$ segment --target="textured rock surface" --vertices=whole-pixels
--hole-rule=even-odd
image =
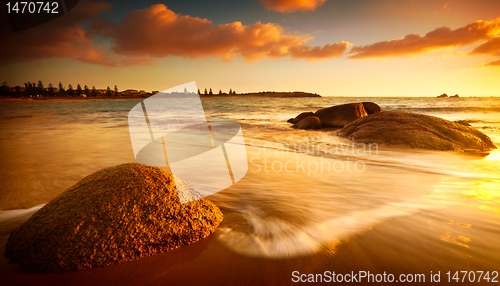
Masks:
[[[312,112],[304,112],[293,118],[289,119],[287,122],[291,123],[295,123],[294,124],[299,122],[307,117],[312,116],[314,116],[314,113]]]
[[[88,176],[51,201],[32,216],[18,229],[11,233],[6,248],[5,257],[25,268],[54,272],[83,269],[99,266],[104,266],[135,259],[178,248],[195,242],[211,234],[223,219],[223,215],[216,205],[203,198],[181,205],[172,174],[159,168],[135,164],[125,164],[101,170]],[[182,185],[183,195],[199,197],[198,193],[186,185]]]
[[[294,128],[303,129],[321,129],[321,123],[319,118],[315,116],[308,116],[300,121],[294,125],[293,126]]]
[[[367,116],[367,114],[362,103],[351,103],[347,104],[339,105],[321,109],[316,111],[315,115],[320,119],[322,127],[342,127],[357,119],[361,117]]]
[[[381,110],[380,106],[373,102],[362,102],[363,106],[364,106],[365,110],[368,115],[380,113],[381,111]]]
[[[339,135],[360,143],[374,143],[392,146],[437,150],[451,150],[458,151],[477,150],[484,151],[497,148],[488,136],[472,127],[466,126],[437,117],[414,113],[405,112],[387,111],[359,119],[347,125],[339,131]]]

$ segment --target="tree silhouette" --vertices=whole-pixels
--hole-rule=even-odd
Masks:
[[[94,98],[97,94],[97,91],[94,85],[92,88],[92,92],[91,93]]]
[[[82,89],[80,84],[77,84],[76,93],[77,96],[80,96],[82,93]]]
[[[229,95],[233,94],[232,93],[232,89],[229,90]]]
[[[210,87],[209,95],[213,95],[212,89]]]
[[[54,88],[52,84],[53,83],[49,83],[48,88],[48,92],[50,96],[53,96],[54,94]]]
[[[114,87],[114,95],[117,96],[118,96],[118,89],[116,84]]]
[[[84,87],[84,92],[87,97],[90,95],[88,86],[86,84]]]
[[[61,82],[60,81],[58,86],[59,90],[59,93],[64,93],[65,91],[65,90]]]
[[[222,95],[222,90],[220,89],[218,94],[221,95]]]
[[[72,96],[74,95],[74,91],[72,85],[70,84],[69,83],[67,91],[68,95]]]
[[[205,87],[204,94],[205,95],[207,95],[207,89]]]
[[[25,82],[25,87],[27,94],[32,95],[33,95],[35,91],[34,88],[34,83],[32,86],[31,82],[27,82],[26,84]]]
[[[0,89],[0,93],[2,96],[6,96],[8,92],[9,86],[8,88],[7,82],[3,81],[5,82],[2,82]]]
[[[111,96],[111,90],[109,86],[107,87],[106,96],[109,96],[107,97]]]
[[[201,93],[199,89],[198,90],[198,94],[201,95]]]
[[[44,86],[42,82],[42,81],[39,80],[37,86],[37,93],[42,94],[40,93],[44,93],[45,89],[44,90]]]

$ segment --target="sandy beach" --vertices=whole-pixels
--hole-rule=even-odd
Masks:
[[[1,261],[0,272],[5,285],[33,284],[40,285],[82,285],[97,284],[120,285],[201,285],[292,285],[294,277],[292,273],[296,271],[301,274],[315,274],[329,272],[340,274],[362,273],[381,274],[392,274],[396,277],[411,274],[423,274],[428,284],[431,274],[440,273],[441,281],[447,283],[446,272],[461,269],[483,271],[487,268],[491,271],[497,270],[494,253],[482,253],[475,250],[481,243],[483,233],[470,235],[471,231],[453,222],[466,222],[476,225],[477,221],[460,214],[462,208],[451,211],[434,211],[396,218],[388,219],[374,227],[369,227],[336,244],[327,245],[317,254],[284,259],[257,258],[236,254],[217,240],[217,233],[190,246],[150,257],[103,268],[57,274],[36,273],[22,270],[17,266],[8,264],[3,257]],[[446,221],[437,222],[436,217],[445,217]],[[380,285],[392,285],[395,283],[381,282]],[[361,285],[366,284],[367,278],[363,278],[364,283],[355,283]],[[479,218],[486,213],[476,212]],[[439,253],[435,253],[435,249],[440,249]],[[421,228],[416,233],[414,228]]]

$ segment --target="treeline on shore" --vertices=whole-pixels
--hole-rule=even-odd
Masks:
[[[4,81],[0,87],[0,98],[11,99],[36,99],[40,100],[49,99],[65,99],[70,98],[72,99],[83,98],[146,98],[159,92],[157,91],[147,92],[143,90],[138,90],[128,89],[120,92],[116,84],[112,90],[109,86],[105,89],[96,89],[95,86],[90,87],[86,85],[82,86],[78,83],[75,88],[71,83],[66,88],[60,81],[56,88],[51,82],[46,88],[41,80],[37,83],[27,82],[22,86],[17,86],[11,87]],[[321,97],[319,94],[313,93],[294,91],[296,92],[283,92],[267,91],[247,93],[237,93],[232,88],[227,92],[222,92],[221,88],[217,93],[212,92],[212,88],[207,89],[205,88],[203,94],[198,88],[198,93],[202,98],[209,97],[232,97],[230,96],[247,97]]]
[[[236,91],[230,88],[229,92],[222,92],[222,91],[220,88],[218,93],[214,93],[210,87],[208,91],[207,88],[205,88],[203,94],[198,88],[198,94],[203,97],[206,96],[221,96],[236,95]]]
[[[36,83],[26,82],[23,87],[19,86],[10,87],[6,82],[3,82],[0,87],[0,97],[4,98],[25,99],[31,98],[32,99],[43,99],[66,98],[146,98],[159,91],[154,91],[150,93],[146,92],[143,90],[134,90],[130,89],[122,91],[118,91],[118,87],[115,85],[113,90],[109,86],[105,89],[96,89],[95,86],[90,87],[86,85],[82,87],[79,83],[75,88],[71,83],[66,87],[59,81],[58,87],[54,87],[51,82],[46,88],[40,80]]]
[[[263,97],[320,97],[322,96],[316,93],[303,92],[299,91],[289,92],[280,92],[268,91],[265,91],[261,92],[247,93],[241,94],[242,96]]]
[[[286,92],[264,91],[260,92],[242,93],[237,93],[234,90],[230,89],[228,93],[223,92],[220,89],[218,93],[213,93],[211,87],[208,92],[206,88],[202,94],[198,88],[198,94],[202,97],[221,97],[219,96],[225,97],[225,96],[229,97],[233,96],[244,97],[246,96],[251,97],[321,97],[321,95],[314,93],[302,92],[298,91],[290,92]]]

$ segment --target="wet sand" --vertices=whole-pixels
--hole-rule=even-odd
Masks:
[[[353,272],[368,271],[372,274],[393,274],[396,278],[401,274],[424,274],[427,284],[430,280],[430,273],[440,273],[442,283],[447,279],[446,272],[466,270],[483,271],[498,271],[495,253],[482,253],[477,251],[483,242],[482,236],[487,232],[473,234],[467,224],[461,225],[454,222],[465,221],[474,223],[474,219],[468,219],[461,213],[464,209],[435,211],[390,219],[374,227],[353,235],[336,246],[326,246],[318,253],[313,255],[286,259],[273,259],[243,256],[232,252],[219,242],[217,238],[221,233],[216,233],[192,245],[169,252],[142,259],[102,268],[96,268],[83,271],[51,274],[33,272],[22,270],[18,266],[9,264],[3,257],[4,239],[2,239],[2,257],[0,261],[0,274],[4,285],[161,285],[293,285],[292,272],[297,271],[301,274],[332,272],[346,274]],[[479,211],[474,215],[482,216],[487,214]],[[380,285],[399,285],[381,282]],[[437,221],[433,221],[437,217],[444,218]],[[487,243],[498,243],[497,239]]]

